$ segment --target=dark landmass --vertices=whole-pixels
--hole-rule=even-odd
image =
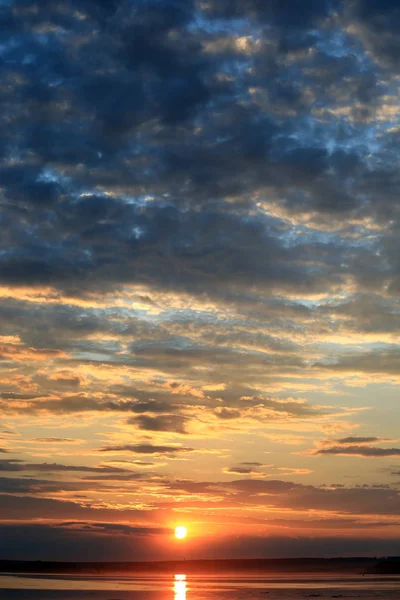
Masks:
[[[395,557],[382,559],[378,558],[354,557],[352,558],[334,558],[258,559],[232,560],[200,560],[141,562],[71,562],[25,561],[0,560],[0,572],[5,573],[62,574],[84,574],[157,573],[173,574],[178,573],[192,574],[201,573],[252,572],[256,571],[271,575],[285,573],[322,573],[371,574],[400,574],[400,558]]]
[[[368,570],[368,574],[379,574],[396,575],[400,575],[400,557],[389,557],[379,561]]]

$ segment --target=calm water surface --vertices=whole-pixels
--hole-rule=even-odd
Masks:
[[[392,576],[362,576],[311,575],[303,576],[286,574],[275,577],[263,575],[205,575],[187,576],[183,574],[151,576],[92,576],[14,575],[0,574],[0,600],[192,600],[318,600],[340,599],[383,600],[400,600],[400,577]]]

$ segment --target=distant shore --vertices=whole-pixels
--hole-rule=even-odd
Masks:
[[[249,559],[213,559],[178,561],[124,562],[71,562],[0,560],[0,573],[64,574],[166,573],[172,574],[182,572],[188,574],[205,573],[250,572],[256,571],[271,575],[285,573],[336,573],[340,572],[348,574],[400,574],[400,557],[359,557],[339,558]]]

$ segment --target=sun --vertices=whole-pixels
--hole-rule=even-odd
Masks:
[[[175,528],[175,530],[174,534],[177,539],[182,539],[186,538],[187,534],[187,528],[185,527],[180,525]]]

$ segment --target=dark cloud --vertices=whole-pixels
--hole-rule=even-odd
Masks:
[[[124,444],[126,445],[114,446],[110,446],[101,448],[101,452],[113,452],[126,453],[131,452],[137,454],[156,454],[165,455],[184,454],[193,451],[193,448],[178,446],[159,445],[147,444]]]
[[[318,363],[316,366],[323,369],[346,372],[386,373],[395,375],[398,371],[397,367],[399,358],[399,351],[396,346],[387,345],[378,350],[373,350],[355,353],[348,353],[335,362]]]
[[[371,293],[369,294],[356,294],[350,301],[343,303],[329,303],[321,307],[321,312],[333,315],[338,315],[346,319],[345,329],[355,332],[361,331],[367,334],[379,334],[390,333],[395,334],[398,330],[399,325],[395,299],[382,297],[376,294]]]
[[[121,519],[121,513],[112,509],[92,506],[84,494],[80,495],[75,501],[62,500],[44,497],[28,495],[27,496],[6,494],[0,494],[0,503],[2,518],[5,521],[30,521],[43,518],[53,520],[83,520],[120,523]],[[141,520],[148,517],[147,511],[132,508],[124,511],[124,517],[129,521]]]
[[[386,441],[381,438],[375,437],[349,436],[351,437],[347,437],[336,440],[335,443],[346,445],[351,444],[362,444],[375,443],[382,441]]]
[[[397,527],[399,522],[391,520],[383,521],[366,521],[347,518],[328,519],[314,519],[308,520],[292,519],[272,519],[268,521],[268,525],[275,526],[292,527],[317,530],[322,529],[346,529],[350,530],[365,529],[378,529],[388,527]]]
[[[259,473],[255,467],[249,466],[240,465],[236,466],[230,467],[225,470],[225,472],[231,474],[246,475],[255,474]]]
[[[13,99],[13,119],[3,121],[5,148],[18,139],[21,157],[17,164],[3,164],[2,178],[8,203],[28,210],[22,217],[2,211],[6,231],[0,273],[4,282],[28,285],[49,284],[76,292],[89,288],[104,289],[126,283],[150,283],[155,287],[180,289],[197,293],[202,288],[215,295],[257,284],[264,291],[276,289],[317,289],[342,280],[343,247],[314,241],[311,247],[287,243],[280,221],[253,214],[246,209],[259,188],[281,195],[283,205],[294,211],[348,214],[358,209],[360,202],[351,182],[362,172],[362,151],[340,146],[340,137],[333,152],[328,149],[322,124],[311,142],[301,117],[298,122],[291,117],[332,103],[326,92],[330,88],[324,80],[319,101],[305,100],[300,91],[303,85],[319,83],[321,55],[339,63],[341,58],[320,49],[306,61],[297,70],[279,57],[281,52],[308,51],[317,41],[315,30],[341,3],[310,0],[299,9],[297,2],[208,2],[203,8],[203,28],[195,3],[165,3],[147,2],[110,9],[87,2],[79,8],[86,17],[78,20],[71,0],[68,12],[47,3],[35,4],[35,12],[2,9],[22,32],[14,45],[7,45],[4,71]],[[223,30],[210,34],[215,16],[273,26],[253,53],[240,52],[228,57],[205,51],[208,43],[218,44],[224,35]],[[377,81],[362,69],[353,54],[342,68],[343,76],[366,79],[355,84],[355,94],[370,102],[366,88],[376,89]],[[270,100],[266,111],[249,92],[256,88]],[[242,75],[241,61],[253,63],[252,75]],[[46,37],[38,32],[45,23],[55,27]],[[318,252],[321,268],[309,259],[309,252]],[[290,118],[276,118],[285,105]],[[9,97],[5,90],[3,103],[7,112]],[[331,129],[326,132],[335,137],[340,135]],[[138,201],[126,202],[127,195]]]
[[[136,402],[132,407],[132,412],[137,413],[148,413],[146,412],[155,413],[166,413],[175,407],[173,404],[166,401],[160,401],[151,399],[149,400]]]
[[[318,455],[348,455],[377,458],[395,456],[400,456],[400,448],[388,448],[372,447],[364,445],[351,445],[349,446],[341,445],[339,446],[335,446],[319,449],[314,453]]]
[[[187,419],[186,417],[180,415],[168,414],[158,416],[143,415],[139,417],[135,417],[128,420],[129,424],[138,425],[139,429],[143,430],[167,432],[167,431],[184,434],[187,433],[185,426]]]
[[[300,489],[303,487],[291,482],[276,480],[260,480],[242,480],[229,482],[226,486],[231,489],[239,493],[243,493],[244,492],[250,496],[261,494],[269,494],[273,495],[286,493],[296,489]]]
[[[229,506],[245,504],[260,507],[268,506],[305,511],[312,509],[323,511],[330,511],[359,515],[399,515],[399,494],[398,490],[383,486],[376,487],[372,486],[350,487],[341,486],[325,487],[318,487],[311,485],[304,485],[286,481],[259,479],[244,479],[227,482],[199,482],[184,480],[174,482],[168,485],[174,492],[183,491],[189,494],[200,494],[215,497],[216,493],[229,502]]]
[[[153,286],[168,289],[172,282],[176,289],[193,293],[199,291],[199,276],[208,283],[210,294],[219,295],[215,277],[218,276],[218,286],[235,284],[244,290],[258,280],[259,289],[292,289],[294,285],[299,289],[314,288],[321,291],[328,275],[322,268],[316,271],[308,269],[306,257],[307,248],[297,250],[296,254],[304,253],[304,262],[299,261],[296,267],[293,263],[295,249],[285,248],[278,234],[268,222],[249,218],[244,221],[237,216],[215,211],[200,216],[196,211],[182,212],[174,206],[153,206],[146,208],[127,207],[124,213],[111,215],[108,231],[103,232],[103,225],[83,238],[81,248],[73,250],[60,248],[50,254],[46,244],[33,250],[25,257],[9,251],[0,268],[3,281],[11,285],[34,284],[49,284],[66,289],[72,286],[87,286],[92,278],[107,288],[126,283],[142,284],[148,281],[148,269],[152,272]],[[332,279],[340,281],[340,273],[334,265],[325,264]],[[261,263],[253,260],[256,252],[263,252],[265,261]],[[100,253],[98,245],[100,239],[107,239],[105,250]],[[75,224],[69,223],[67,227],[75,237]],[[84,222],[85,216],[77,213],[76,218],[79,223]],[[137,240],[132,232],[133,228],[141,233]],[[117,201],[108,199],[103,202],[109,204]],[[321,260],[325,249],[321,244]],[[195,272],[191,266],[194,260],[196,264]],[[78,205],[88,202],[82,199]],[[79,261],[73,265],[72,258]],[[30,244],[25,244],[26,253]],[[55,218],[62,219],[62,213]]]
[[[51,473],[69,472],[86,473],[84,472],[95,473],[100,475],[109,474],[117,475],[130,473],[130,471],[126,469],[114,466],[107,466],[103,465],[90,467],[85,465],[68,465],[56,463],[28,463],[19,459],[0,460],[0,471],[14,472],[29,471]]]
[[[66,482],[57,482],[32,478],[21,479],[13,477],[14,478],[0,477],[0,494],[26,494],[30,495],[43,494],[49,494],[64,491],[78,491],[82,489],[82,485],[81,484]]]
[[[45,438],[47,437],[43,438],[34,438],[33,441],[44,443],[74,443],[77,441],[76,440],[69,438],[63,438],[51,437]]]
[[[281,2],[274,0],[266,4],[256,0],[246,0],[242,2],[239,0],[223,0],[205,3],[206,10],[220,17],[227,18],[253,18],[261,23],[275,26],[279,28],[291,30],[305,30],[310,29],[318,24],[320,20],[328,16],[331,6],[340,6],[339,2],[329,2],[325,0],[305,0],[301,8],[295,0],[285,0]]]
[[[6,400],[29,400],[37,398],[41,396],[40,394],[21,393],[11,392],[7,392],[1,392],[0,395],[1,399]]]
[[[143,474],[129,470],[105,468],[92,469],[88,468],[80,471],[92,474],[79,477],[76,476],[72,481],[61,479],[52,480],[48,479],[39,479],[25,475],[20,478],[14,477],[0,477],[0,493],[5,494],[18,494],[34,496],[37,495],[49,496],[63,492],[82,492],[95,489],[106,491],[115,490],[116,486],[120,487],[121,482],[134,482],[143,478]],[[24,471],[34,471],[45,472],[49,477],[62,472],[79,472],[79,469],[59,469],[59,465],[55,465],[53,470],[50,464],[47,470],[42,468],[35,469],[33,465],[25,465]],[[12,464],[0,470],[7,472],[19,471],[14,469]],[[102,482],[110,482],[109,484]]]
[[[227,420],[240,418],[242,413],[238,410],[230,408],[224,407],[218,407],[215,411],[216,416],[220,419]]]
[[[89,522],[71,521],[70,522],[66,521],[56,526],[68,529],[70,528],[79,531],[84,531],[96,533],[133,535],[134,536],[142,536],[166,534],[170,534],[170,529],[158,527],[139,527],[116,523]]]
[[[102,412],[131,413],[154,412],[163,412],[175,407],[165,402],[162,405],[151,400],[146,403],[142,402],[117,400],[113,399],[109,400],[97,399],[89,396],[85,393],[73,395],[67,395],[54,399],[47,399],[42,397],[39,402],[27,402],[21,409],[21,406],[15,408],[15,410],[27,411],[32,413],[38,411],[48,411],[54,413],[75,413],[87,411]],[[10,410],[14,409],[13,404],[5,403],[4,406],[8,406]]]
[[[384,0],[381,2],[378,0],[356,0],[349,3],[352,8],[351,16],[356,18],[360,32],[360,36],[366,47],[376,59],[382,62],[385,66],[397,69],[400,55],[400,46],[398,40],[398,32],[400,25],[400,13],[399,8],[396,2],[392,0]]]

